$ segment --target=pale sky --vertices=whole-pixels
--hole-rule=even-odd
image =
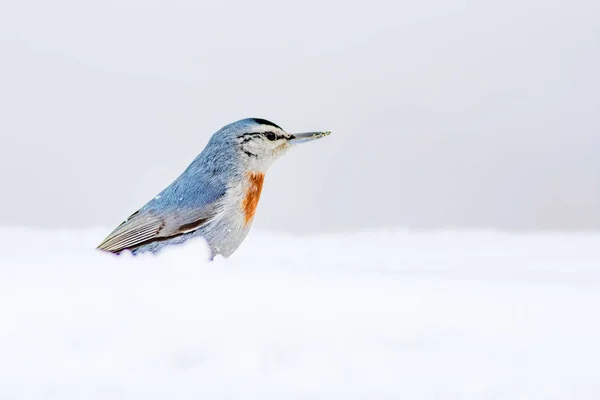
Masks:
[[[257,228],[294,232],[311,232],[395,228],[600,229],[600,3],[596,0],[554,1],[459,1],[455,0],[393,1],[306,1],[290,3],[272,0],[216,2],[189,1],[36,1],[0,2],[0,177],[3,183],[0,212],[0,224],[57,227],[115,226],[176,178],[203,148],[212,133],[226,124],[245,117],[268,118],[288,131],[331,130],[332,136],[292,151],[274,165],[267,177],[255,222]]]

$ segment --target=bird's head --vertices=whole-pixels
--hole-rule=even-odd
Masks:
[[[331,132],[312,132],[293,134],[288,133],[277,125],[265,119],[253,118],[247,118],[228,125],[215,134],[213,139],[219,139],[226,138],[229,145],[234,147],[236,151],[236,157],[245,170],[258,171],[265,172],[274,161],[294,145],[314,140],[329,135]]]

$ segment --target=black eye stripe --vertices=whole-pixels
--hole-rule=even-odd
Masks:
[[[269,131],[265,132],[255,132],[245,133],[237,137],[242,139],[241,143],[245,143],[251,140],[252,140],[252,138],[256,136],[260,136],[264,135],[266,137],[270,140],[274,140],[284,138],[284,136],[276,134],[276,133]]]
[[[251,141],[254,136],[259,136],[263,134],[259,132],[260,133],[245,133],[241,135],[238,136],[238,138],[242,139],[240,143],[245,143]]]
[[[245,133],[238,136],[239,137],[241,138],[254,136],[258,136],[264,134],[261,132],[248,132],[250,133]]]

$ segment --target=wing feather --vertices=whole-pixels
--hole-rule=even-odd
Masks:
[[[164,215],[158,215],[156,211],[151,211],[141,210],[135,213],[115,229],[98,247],[98,249],[114,253],[119,253],[124,250],[132,250],[144,244],[175,237],[186,233],[193,232],[208,222],[216,214],[216,208],[214,203],[200,209],[181,210],[176,213],[161,213]]]
[[[227,186],[222,179],[217,179],[213,171],[209,174],[203,169],[205,160],[199,156],[188,167],[183,174],[143,207],[119,225],[97,248],[108,252],[119,253],[125,249],[133,250],[143,245],[171,238],[195,231],[211,221],[220,210],[221,200],[225,194]]]
[[[125,221],[110,234],[98,247],[98,249],[111,252],[119,252],[125,249],[131,248],[154,237],[160,232],[161,228],[164,224],[161,218],[153,216],[144,216],[137,213]]]

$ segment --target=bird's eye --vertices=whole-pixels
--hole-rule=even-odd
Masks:
[[[273,141],[277,138],[276,134],[272,132],[267,132],[265,135],[268,140]]]

